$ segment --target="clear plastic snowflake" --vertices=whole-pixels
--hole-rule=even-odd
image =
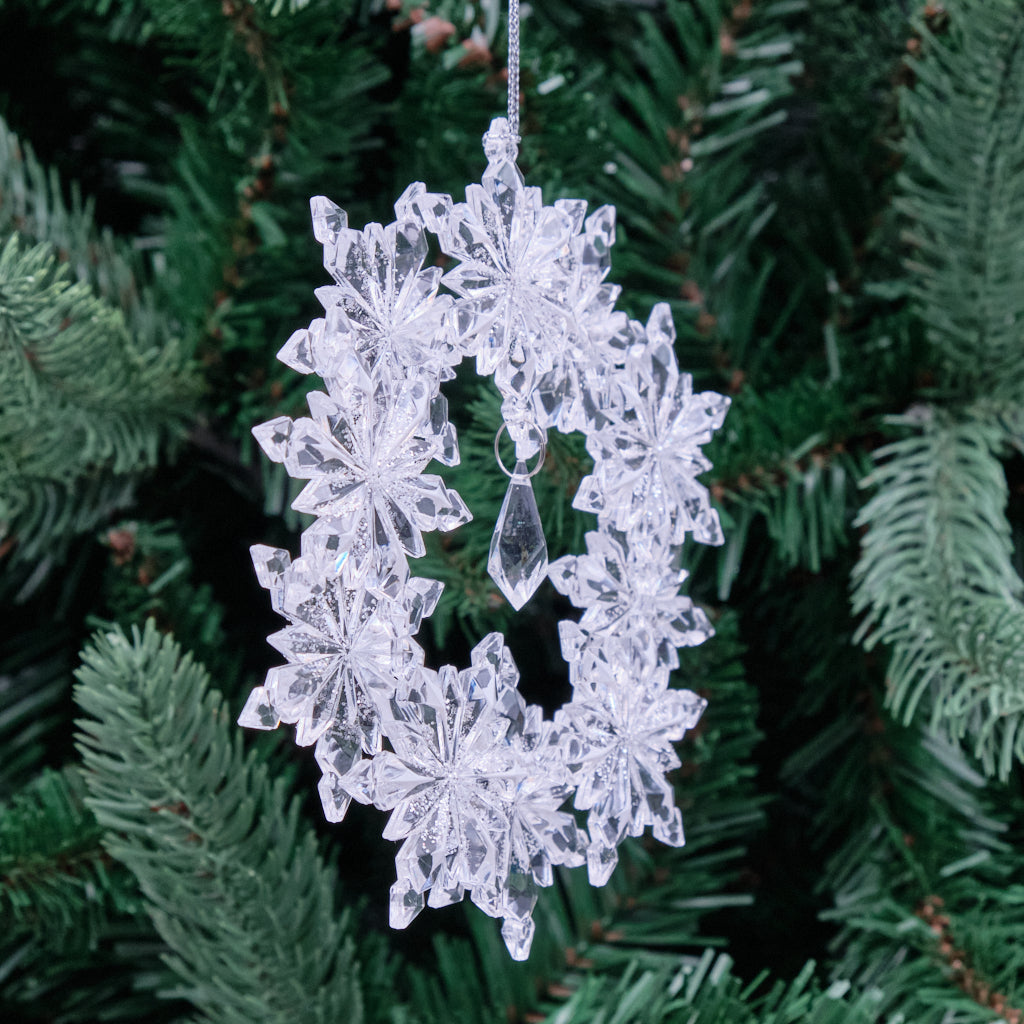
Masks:
[[[608,376],[624,361],[626,352],[635,341],[637,325],[614,308],[621,287],[604,281],[610,269],[610,252],[615,240],[615,209],[610,206],[602,206],[585,219],[582,233],[573,237],[568,252],[559,261],[571,278],[569,295],[577,328],[557,354],[552,368],[538,381],[532,399],[539,424],[545,428],[553,427],[564,433],[587,429],[606,386]]]
[[[292,504],[295,509],[335,520],[337,533],[352,539],[353,557],[361,563],[369,553],[392,546],[415,558],[425,553],[422,530],[450,530],[472,518],[458,494],[448,489],[439,476],[422,473],[432,458],[449,465],[457,464],[458,453],[450,423],[436,415],[437,404],[426,379],[416,378],[371,377],[359,357],[350,356],[338,363],[337,379],[344,383],[346,402],[317,391],[307,396],[311,417],[294,421],[284,416],[254,428],[253,433],[271,460],[283,462],[291,476],[310,481]]]
[[[701,448],[722,424],[731,400],[715,392],[693,393],[691,375],[679,372],[672,345],[676,335],[668,305],[656,304],[646,326],[646,344],[631,349],[624,368],[609,385],[606,404],[600,411],[599,424],[587,432],[587,449],[595,460],[594,473],[582,480],[573,504],[577,509],[594,512],[621,532],[642,528],[678,544],[688,532],[700,543],[718,545],[723,539],[717,512],[711,505],[707,489],[696,481],[696,476],[712,467]]]
[[[461,672],[447,665],[438,672],[418,667],[411,675],[404,696],[394,696],[386,713],[385,731],[393,749],[356,764],[340,783],[356,799],[392,811],[384,837],[404,841],[396,860],[398,878],[391,892],[391,926],[404,928],[424,906],[424,893],[430,892],[430,906],[443,906],[461,899],[467,888],[500,889],[509,870],[509,810],[514,789],[527,773],[527,766],[506,737],[512,722],[501,711],[497,692],[508,685],[493,662],[481,656],[476,649],[471,667]]]
[[[496,680],[495,705],[510,723],[505,739],[516,755],[519,773],[505,809],[509,822],[509,858],[507,874],[493,885],[476,887],[471,895],[474,902],[492,917],[504,917],[502,933],[513,959],[527,959],[534,930],[532,915],[540,889],[553,884],[553,865],[578,866],[585,862],[586,838],[571,814],[559,809],[572,794],[573,782],[565,760],[561,734],[550,721],[544,721],[541,707],[527,704],[516,689],[519,675],[501,634],[493,632],[473,650],[472,664],[488,680]]]
[[[279,354],[281,360],[301,372],[320,374],[332,390],[337,362],[350,354],[358,354],[373,375],[381,369],[400,376],[407,376],[411,367],[418,376],[425,367],[430,375],[444,380],[452,375],[451,367],[462,359],[464,353],[451,343],[445,320],[453,304],[452,296],[437,294],[442,272],[439,266],[422,267],[429,251],[424,226],[411,202],[425,188],[418,183],[410,187],[395,205],[397,220],[385,226],[371,222],[361,232],[348,228],[344,213],[322,195],[310,201],[319,238],[324,245],[324,264],[337,284],[315,289],[326,315],[291,336]]]
[[[495,119],[484,140],[488,161],[481,183],[467,186],[465,203],[452,204],[449,198],[433,196],[419,202],[429,225],[438,234],[443,252],[461,262],[444,276],[443,283],[458,296],[452,318],[457,344],[476,357],[478,373],[492,376],[507,402],[505,413],[510,435],[518,442],[517,457],[524,458],[535,452],[540,435],[531,406],[539,378],[551,371],[578,331],[575,315],[580,285],[572,262],[566,259],[583,224],[586,203],[581,200],[559,200],[552,206],[544,206],[540,188],[527,187],[515,163],[516,143],[504,118]]]
[[[696,477],[710,466],[701,449],[721,425],[729,400],[709,392],[694,396],[690,377],[677,371],[668,307],[656,306],[646,328],[615,308],[620,289],[606,281],[615,234],[614,210],[606,205],[587,216],[583,200],[543,201],[515,167],[516,141],[500,117],[484,137],[487,169],[460,204],[414,183],[395,204],[396,222],[352,230],[343,211],[322,196],[311,201],[315,234],[335,283],[317,290],[326,314],[290,337],[279,357],[294,369],[323,377],[328,391],[308,394],[310,417],[280,417],[253,429],[266,454],[306,484],[293,506],[317,518],[302,534],[300,558],[260,545],[252,549],[257,576],[288,625],[269,639],[286,658],[249,697],[239,722],[258,729],[294,722],[298,743],[314,745],[326,818],[340,822],[353,798],[391,813],[383,835],[399,842],[390,922],[404,928],[422,909],[470,899],[502,922],[502,935],[513,958],[526,959],[534,934],[533,911],[556,866],[587,866],[592,883],[605,884],[616,862],[618,844],[648,827],[667,844],[682,844],[682,822],[666,773],[680,764],[672,746],[701,717],[704,699],[667,685],[678,647],[701,643],[712,631],[706,615],[679,589],[687,577],[678,560],[684,535],[706,544],[722,541],[717,516]],[[550,567],[550,578],[583,612],[579,621],[559,624],[574,697],[549,722],[518,693],[519,673],[500,633],[492,633],[473,649],[470,668],[426,668],[414,634],[438,601],[440,582],[411,576],[407,559],[424,554],[423,532],[453,529],[471,517],[460,497],[427,469],[431,460],[456,466],[459,451],[440,388],[463,355],[475,356],[478,372],[494,376],[517,460],[487,560],[490,574],[517,608],[546,576],[546,544],[525,460],[541,447],[549,429],[584,431],[595,465],[573,504],[599,515],[584,554],[566,556]],[[425,267],[430,231],[456,267]],[[588,815],[585,831],[568,805]]]
[[[575,807],[588,811],[588,874],[593,885],[604,885],[617,862],[616,848],[627,835],[638,836],[650,825],[656,838],[669,845],[683,846],[682,819],[665,773],[681,765],[672,745],[697,723],[707,702],[690,691],[668,689],[668,669],[647,667],[634,660],[628,647],[611,642],[572,665],[574,698],[556,714],[555,724],[563,730],[567,761],[577,783]]]
[[[607,636],[630,644],[642,656],[653,654],[658,664],[678,668],[677,647],[699,645],[714,632],[705,613],[678,590],[689,574],[680,567],[681,548],[667,544],[657,535],[648,535],[633,543],[624,534],[613,531],[594,531],[586,533],[587,554],[562,557],[548,568],[554,586],[585,612],[578,624],[562,623],[563,648],[569,661],[579,657],[584,646]]]
[[[573,868],[586,862],[587,836],[578,827],[573,815],[560,809],[572,795],[574,785],[562,748],[562,736],[551,721],[544,721],[542,709],[535,705],[526,706],[520,699],[523,708],[513,721],[508,738],[526,772],[517,783],[508,806],[509,830],[509,862],[507,876],[499,886],[474,892],[474,902],[492,916],[504,918],[502,935],[514,960],[527,959],[535,928],[532,916],[541,888],[553,885],[555,864]]]
[[[443,588],[436,580],[406,577],[402,582],[393,571],[356,574],[352,562],[346,562],[339,573],[315,558],[300,558],[291,562],[287,552],[257,545],[252,555],[262,582],[271,590],[274,609],[289,620],[289,625],[267,639],[287,660],[287,665],[270,670],[265,686],[254,688],[239,721],[254,728],[275,728],[280,721],[297,724],[296,741],[300,746],[313,744],[336,723],[353,728],[364,750],[372,754],[381,748],[377,701],[389,699],[396,673],[404,674],[410,665],[422,661],[422,651],[412,638],[424,617],[432,612]]]

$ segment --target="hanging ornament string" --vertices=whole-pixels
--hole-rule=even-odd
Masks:
[[[519,114],[520,86],[520,7],[519,0],[509,0],[508,29],[508,55],[507,59],[508,99],[507,107],[509,128],[513,137],[519,142],[520,119]]]
[[[390,899],[390,923],[402,929],[422,910],[469,898],[487,914],[503,920],[502,935],[513,958],[526,959],[534,935],[533,910],[556,865],[586,866],[591,884],[604,886],[616,865],[618,844],[648,828],[665,844],[683,845],[682,820],[667,773],[681,764],[672,744],[698,723],[706,701],[669,683],[679,647],[699,645],[713,633],[707,617],[683,592],[682,543],[721,544],[720,520],[697,476],[711,467],[701,448],[722,425],[730,400],[714,392],[693,393],[691,378],[677,368],[670,308],[658,303],[644,325],[615,308],[620,288],[607,282],[616,211],[565,198],[546,207],[539,188],[526,186],[516,162],[518,3],[510,0],[509,119],[495,118],[483,140],[487,163],[480,182],[468,185],[464,204],[415,182],[397,199],[394,223],[350,229],[346,213],[323,195],[311,199],[313,229],[334,284],[315,289],[325,313],[289,338],[278,357],[295,371],[320,376],[326,389],[308,393],[309,417],[279,417],[252,429],[265,454],[306,484],[292,506],[316,518],[302,533],[300,557],[261,544],[251,548],[258,579],[287,625],[267,639],[285,658],[249,696],[238,723],[258,730],[294,723],[296,743],[313,747],[322,775],[318,788],[326,819],[340,822],[353,799],[391,813],[383,835],[401,842]],[[502,417],[516,449],[516,463],[493,537],[488,569],[516,609],[547,579],[583,613],[558,625],[573,696],[549,721],[518,693],[519,672],[501,634],[493,631],[472,650],[469,668],[428,668],[415,634],[441,597],[442,583],[410,573],[410,560],[425,555],[424,532],[453,530],[473,518],[467,505],[428,464],[458,465],[460,451],[441,386],[466,356],[502,393]],[[594,470],[580,481],[572,506],[598,517],[583,554],[562,556],[551,565],[525,459],[542,453],[550,430],[584,433]],[[453,265],[446,273],[428,260],[430,234]],[[565,804],[587,814],[585,830]]]

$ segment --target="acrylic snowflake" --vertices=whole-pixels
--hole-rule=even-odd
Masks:
[[[451,296],[437,294],[442,272],[438,266],[423,267],[429,248],[424,227],[411,203],[424,190],[422,185],[412,185],[396,204],[397,221],[385,226],[371,222],[361,232],[348,228],[344,212],[323,196],[312,201],[317,235],[324,245],[324,264],[337,283],[316,289],[316,295],[325,309],[325,317],[312,322],[309,328],[295,332],[278,355],[282,361],[303,373],[315,372],[325,379],[329,392],[334,388],[337,362],[350,354],[358,354],[373,375],[382,370],[402,376],[428,369],[430,375],[444,380],[452,375],[451,366],[461,361],[464,353],[449,342],[451,335],[444,323],[453,303]]]
[[[315,558],[289,559],[287,552],[257,545],[252,554],[262,581],[271,590],[274,609],[289,620],[289,625],[267,639],[287,660],[287,665],[271,670],[264,686],[254,689],[240,719],[245,726],[274,729],[280,721],[297,724],[296,743],[310,746],[336,723],[353,728],[364,750],[371,754],[380,749],[380,733],[376,702],[387,699],[394,687],[395,673],[404,674],[410,665],[422,661],[422,651],[412,639],[425,615],[430,615],[441,593],[441,585],[432,579],[401,578],[392,570],[356,575],[352,562],[346,562],[339,573]]]
[[[566,432],[588,429],[608,378],[623,363],[627,351],[635,342],[638,325],[614,307],[621,288],[605,281],[610,265],[610,251],[615,239],[615,212],[613,207],[603,206],[587,217],[582,233],[572,238],[568,253],[559,261],[571,278],[570,295],[577,330],[568,338],[556,356],[553,367],[537,383],[532,402],[540,426]]]
[[[353,539],[354,557],[361,562],[367,554],[389,548],[417,557],[425,553],[422,530],[450,530],[472,518],[457,493],[448,489],[439,476],[422,473],[432,458],[452,466],[459,460],[453,432],[446,419],[433,414],[437,404],[427,381],[421,378],[371,378],[360,358],[352,355],[338,364],[337,379],[343,382],[347,402],[317,391],[307,395],[311,417],[293,421],[284,416],[255,428],[253,433],[271,460],[283,462],[291,476],[310,481],[293,503],[295,509],[335,520],[338,533]]]
[[[587,449],[595,460],[595,472],[582,480],[573,505],[580,510],[593,512],[619,530],[648,530],[678,544],[688,532],[700,543],[720,544],[723,538],[717,512],[711,505],[707,489],[696,481],[696,476],[712,467],[701,448],[722,425],[730,400],[715,392],[692,393],[692,377],[678,370],[672,344],[676,336],[667,304],[656,305],[646,326],[646,344],[630,351],[624,369],[609,386],[606,405],[600,410],[599,424],[587,433]]]
[[[642,658],[652,653],[658,664],[678,668],[677,647],[698,645],[714,633],[705,613],[678,590],[689,574],[679,566],[680,548],[665,543],[656,535],[648,535],[633,543],[623,534],[611,531],[594,531],[586,533],[587,554],[562,557],[548,568],[554,586],[585,612],[578,624],[562,623],[563,646],[568,660],[580,657],[583,647],[607,636],[628,643]]]
[[[506,738],[512,720],[501,713],[497,691],[508,684],[493,664],[475,653],[472,666],[461,672],[447,665],[438,672],[419,667],[413,672],[403,696],[395,695],[385,713],[385,731],[393,749],[357,764],[341,783],[355,799],[393,811],[383,836],[404,841],[397,858],[398,878],[392,890],[391,926],[404,928],[424,906],[424,893],[430,892],[430,906],[443,906],[461,899],[466,889],[500,887],[507,875],[509,862],[509,809],[514,789],[526,774],[526,766]]]
[[[585,863],[587,839],[571,814],[560,809],[571,796],[574,787],[562,747],[562,735],[552,722],[543,720],[542,709],[535,705],[528,706],[519,698],[521,707],[507,736],[526,772],[517,782],[508,807],[509,829],[509,864],[506,878],[499,886],[474,892],[474,902],[492,916],[504,918],[502,934],[513,957],[519,960],[526,959],[534,931],[532,916],[541,889],[554,884],[553,866],[577,867]]]
[[[717,515],[697,477],[710,466],[701,449],[722,424],[729,400],[709,392],[697,395],[676,365],[668,306],[656,306],[645,328],[615,308],[620,289],[606,280],[615,236],[614,209],[605,205],[587,216],[583,200],[561,200],[548,207],[515,166],[517,140],[499,117],[484,138],[488,167],[460,204],[415,182],[396,202],[394,223],[350,229],[345,213],[323,196],[311,201],[314,229],[333,283],[316,291],[326,313],[292,335],[278,356],[296,370],[321,376],[328,390],[308,394],[309,417],[278,417],[252,431],[268,456],[306,485],[292,505],[316,518],[302,533],[300,557],[261,544],[252,549],[258,578],[287,624],[269,639],[286,658],[249,697],[239,721],[255,729],[295,723],[297,743],[314,746],[325,816],[340,822],[353,799],[390,812],[384,835],[399,842],[390,922],[403,928],[422,910],[469,898],[501,924],[512,957],[528,957],[539,894],[554,881],[554,868],[587,865],[592,883],[604,885],[614,867],[619,843],[649,827],[665,843],[682,844],[682,821],[667,774],[680,763],[673,746],[701,717],[703,698],[668,685],[679,647],[700,643],[712,632],[706,614],[679,590],[687,577],[678,560],[685,535],[707,544],[722,541]],[[450,530],[471,518],[468,507],[428,466],[458,464],[456,436],[439,389],[465,354],[496,381],[517,461],[490,548],[488,572],[517,609],[547,577],[583,611],[579,621],[559,624],[574,697],[549,721],[518,692],[519,673],[500,633],[492,633],[473,649],[469,668],[427,668],[415,635],[441,594],[441,583],[411,576],[408,560],[424,554],[424,531]],[[526,460],[543,446],[548,429],[584,432],[595,471],[581,483],[574,505],[599,515],[584,554],[564,556],[551,567]],[[427,266],[430,231],[455,267]],[[569,805],[586,814],[585,831]]]
[[[613,642],[573,664],[574,698],[556,714],[555,724],[564,730],[567,760],[577,782],[575,807],[588,811],[588,871],[592,884],[604,885],[617,862],[616,848],[627,835],[638,836],[650,825],[656,838],[672,846],[683,845],[682,819],[665,773],[681,764],[672,745],[698,722],[707,701],[687,690],[668,689],[668,670],[660,667],[639,672],[628,648]]]
[[[541,435],[532,402],[541,376],[552,371],[579,331],[576,314],[586,283],[568,256],[583,225],[586,203],[581,200],[559,200],[552,206],[544,206],[540,188],[527,187],[515,163],[516,143],[504,119],[496,119],[484,139],[488,162],[481,183],[467,186],[465,203],[452,204],[448,197],[432,196],[419,201],[428,223],[438,234],[443,252],[461,262],[444,276],[443,283],[458,296],[452,318],[457,345],[476,357],[478,373],[492,376],[506,401],[503,411],[510,434],[517,443],[517,457],[526,458],[536,450]]]

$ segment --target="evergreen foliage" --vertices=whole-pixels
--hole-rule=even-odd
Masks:
[[[862,629],[870,643],[892,644],[888,700],[908,719],[920,705],[927,709],[933,727],[967,743],[988,772],[1007,778],[1014,762],[1024,758],[1024,679],[1020,670],[1024,644],[1020,579],[1012,563],[1012,533],[1004,514],[1008,488],[997,455],[1018,437],[1022,352],[1018,328],[1020,236],[1007,220],[1024,201],[1024,180],[1012,152],[1021,144],[1022,14],[1017,4],[961,5],[940,36],[925,29],[921,58],[913,65],[916,86],[903,92],[906,161],[897,205],[907,218],[912,249],[909,294],[930,343],[941,395],[952,410],[923,405],[912,413],[923,429],[874,453],[880,464],[869,481],[879,489],[857,521],[868,528],[855,576],[855,608],[868,611]],[[987,71],[977,71],[983,53]]]
[[[368,1020],[401,1024],[747,1024],[1024,1023],[1024,703],[1021,557],[1022,320],[1024,16],[1015,0],[576,0],[523,7],[523,171],[546,194],[617,206],[612,275],[630,314],[644,320],[655,301],[672,305],[681,367],[733,400],[706,478],[726,526],[721,549],[685,552],[689,589],[718,630],[709,643],[684,652],[673,680],[710,700],[674,781],[688,842],[681,850],[630,840],[609,886],[595,890],[574,870],[541,895],[531,959],[510,962],[494,922],[470,907],[424,914],[400,934],[384,923],[393,847],[380,839],[381,817],[356,807],[341,827],[325,826],[314,796],[316,767],[283,736],[245,736],[235,724],[242,697],[273,661],[263,638],[277,626],[246,555],[252,542],[298,547],[293,482],[255,453],[252,424],[302,410],[307,382],[273,358],[290,333],[320,313],[312,290],[326,280],[308,223],[308,196],[330,195],[357,225],[383,219],[410,180],[459,195],[481,172],[480,133],[505,104],[505,28],[499,0],[0,1],[0,715],[0,1017],[4,1022]],[[461,442],[462,466],[442,472],[473,509],[474,521],[450,536],[433,534],[415,572],[444,580],[444,598],[421,632],[432,665],[461,664],[484,632],[506,630],[527,697],[553,711],[569,692],[555,626],[573,610],[548,586],[513,616],[484,570],[487,548],[507,480],[492,465],[499,397],[465,365],[445,388]],[[580,437],[554,435],[535,488],[552,557],[581,550],[590,521],[570,507],[589,462]]]
[[[937,356],[942,383],[969,397],[1005,397],[1011,404],[1020,402],[1024,365],[1017,324],[1021,314],[1019,271],[1024,259],[1018,226],[1024,205],[1024,184],[1019,153],[1022,146],[1024,59],[1020,43],[1024,12],[1011,0],[970,0],[958,6],[941,34],[924,31],[920,58],[913,63],[914,87],[901,94],[906,162],[899,180],[899,203],[912,247],[910,290]]]
[[[77,942],[87,943],[98,921],[102,921],[106,913],[105,902],[116,902],[100,844],[102,830],[83,804],[84,784],[78,769],[68,769],[61,773],[44,772],[5,806],[0,825],[0,872],[3,878],[4,915],[18,928],[47,935],[54,948]]]
[[[93,292],[89,278],[95,278],[96,291],[120,292],[131,284],[126,265],[103,247],[93,245],[86,212],[62,208],[56,179],[44,176],[34,160],[21,161],[17,142],[0,123],[0,146],[8,157],[0,193],[5,198],[0,233],[0,386],[7,397],[0,413],[0,539],[10,560],[20,563],[56,564],[70,538],[89,530],[129,502],[135,478],[156,464],[163,448],[182,431],[194,384],[174,342],[155,346],[153,337],[132,337],[124,311]],[[47,240],[30,246],[12,226],[21,224]],[[73,281],[55,253],[58,245],[64,258],[79,266],[81,280]],[[137,320],[146,319],[132,292],[124,299]],[[90,271],[93,258],[102,270]]]
[[[123,633],[101,634],[83,656],[77,701],[89,718],[80,722],[80,743],[91,796],[89,805],[106,834],[106,848],[134,874],[158,931],[170,949],[168,962],[180,981],[177,993],[187,997],[210,1021],[292,1020],[297,1006],[313,1021],[365,1020],[348,914],[336,915],[333,877],[319,857],[312,832],[299,825],[298,805],[287,798],[287,778],[273,778],[255,754],[245,755],[220,695],[210,690],[206,673],[149,625],[130,642]]]
[[[869,480],[877,489],[858,520],[869,527],[854,576],[857,587],[855,608],[868,611],[861,630],[871,630],[870,643],[889,642],[894,650],[888,673],[888,700],[908,720],[923,704],[933,726],[956,741],[965,740],[988,772],[1007,778],[1014,762],[1024,759],[1024,663],[1024,607],[1021,603],[1022,583],[1013,566],[1011,532],[1005,516],[1006,481],[997,456],[1004,431],[987,422],[944,423],[939,413],[923,410],[930,421],[909,436],[878,451],[880,464]]]
[[[46,765],[48,745],[62,719],[55,709],[70,687],[73,660],[59,641],[65,638],[38,629],[24,632],[14,642],[8,641],[0,653],[4,670],[0,677],[0,741],[3,745],[4,758],[0,765],[0,800],[16,792]]]

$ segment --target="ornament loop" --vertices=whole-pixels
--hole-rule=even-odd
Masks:
[[[507,425],[503,422],[496,434],[494,445],[494,451],[496,460],[499,466],[506,476],[512,478],[517,475],[522,475],[509,471],[501,458],[499,445],[502,435],[507,429]],[[530,479],[537,475],[543,465],[546,454],[546,444],[541,440],[539,447],[539,457],[536,466],[529,472],[525,476],[526,479]]]

